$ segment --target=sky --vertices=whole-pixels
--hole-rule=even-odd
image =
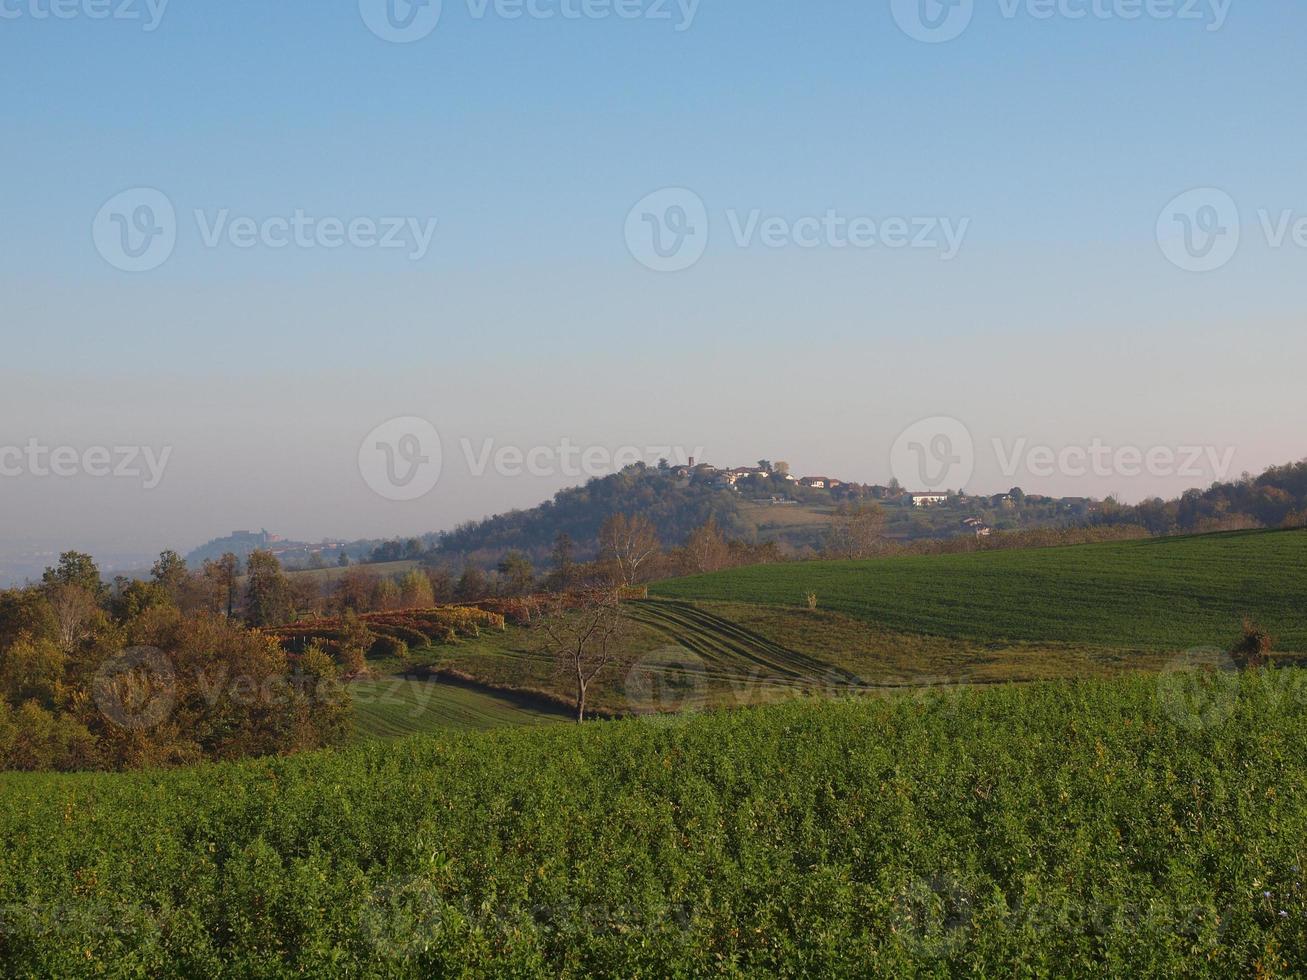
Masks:
[[[417,534],[537,501],[638,455],[737,465],[784,458],[796,471],[870,482],[1145,499],[1305,457],[1302,366],[1307,350],[1307,135],[1302,48],[1307,8],[1284,0],[885,0],[862,3],[693,0],[384,0],[197,3],[187,0],[0,0],[0,178],[0,537],[0,547],[152,553],[253,526],[308,540]]]

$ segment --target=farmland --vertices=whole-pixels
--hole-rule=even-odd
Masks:
[[[389,677],[352,682],[347,686],[353,702],[356,731],[362,738],[391,738],[436,731],[472,731],[514,726],[525,726],[568,720],[569,716],[557,708],[523,697],[478,690],[468,686],[444,682]]]
[[[983,643],[1064,643],[1179,650],[1195,646],[1228,644],[1243,615],[1253,615],[1279,636],[1284,649],[1307,651],[1307,531],[1237,533],[944,556],[903,557],[857,562],[812,562],[750,567],[659,583],[652,592],[667,598],[798,607],[813,593],[821,607],[900,633],[957,638]]]
[[[0,962],[17,975],[472,975],[864,975],[1289,976],[1307,960],[1307,686],[1295,670],[1262,674],[1050,684],[913,697],[807,702],[690,717],[674,725],[637,720],[364,744],[347,750],[170,772],[0,776]]]

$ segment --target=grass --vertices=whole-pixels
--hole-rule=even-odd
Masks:
[[[1257,674],[1050,684],[926,696],[798,703],[659,722],[640,720],[368,743],[343,751],[157,773],[0,776],[0,970],[16,976],[898,976],[1286,977],[1307,962],[1307,682],[1297,670]]]
[[[915,556],[856,562],[810,562],[750,567],[658,583],[650,594],[673,599],[801,607],[808,592],[817,594],[820,609],[841,613],[896,633],[955,638],[980,643],[1044,643],[1169,650],[1208,645],[1227,646],[1237,634],[1241,617],[1252,614],[1279,636],[1281,649],[1307,651],[1307,531],[1268,531],[1157,539],[1059,548],[1000,551],[944,556]]]
[[[509,693],[482,691],[470,686],[443,681],[412,680],[398,677],[355,681],[348,686],[354,704],[356,731],[363,738],[394,738],[423,733],[484,730],[514,726],[526,726],[569,720],[564,712],[543,702]]]

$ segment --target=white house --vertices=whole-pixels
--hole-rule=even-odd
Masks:
[[[947,502],[949,498],[948,493],[913,493],[908,496],[913,507],[926,507],[939,505]]]

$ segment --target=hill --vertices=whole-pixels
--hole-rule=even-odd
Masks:
[[[808,562],[749,567],[658,583],[650,593],[666,598],[800,607],[814,593],[820,609],[832,610],[890,630],[990,643],[1049,642],[1176,649],[1212,644],[1225,647],[1237,632],[1241,617],[1251,614],[1279,636],[1282,648],[1307,651],[1307,530],[1231,533],[1052,548],[937,556],[912,556],[854,562]]]
[[[1197,715],[1152,680],[1048,685],[931,697],[807,703],[695,717],[674,725],[637,721],[377,743],[340,751],[158,773],[0,776],[0,960],[11,975],[272,976],[907,976],[1289,976],[1307,959],[1307,905],[1302,844],[1307,832],[1307,690],[1298,671],[1200,680],[1187,694],[1207,709]]]

